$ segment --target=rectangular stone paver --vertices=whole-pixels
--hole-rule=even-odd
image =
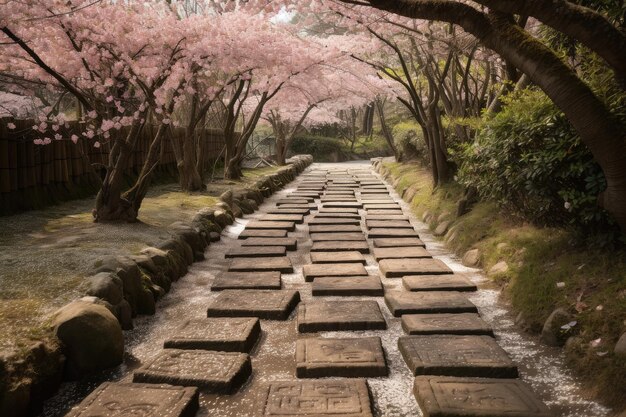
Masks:
[[[438,259],[421,258],[423,259],[384,259],[379,262],[379,268],[382,274],[387,278],[400,277],[411,275],[426,275],[451,274],[454,272],[442,261]]]
[[[349,377],[380,377],[389,375],[380,337],[364,337],[360,338],[309,338],[296,340],[296,374],[298,378]]]
[[[279,222],[286,221],[293,222],[297,224],[303,223],[303,214],[265,214],[258,220],[263,221],[281,221]]]
[[[310,235],[312,242],[325,241],[365,241],[366,239],[364,233],[314,233]]]
[[[431,258],[432,256],[425,248],[417,246],[411,247],[398,247],[378,248],[374,248],[372,252],[376,261],[380,261],[384,259],[394,259],[401,258],[399,259],[422,258]]]
[[[385,301],[389,309],[394,316],[399,317],[404,314],[450,313],[478,312],[476,306],[463,295],[457,292],[451,291],[407,292],[409,291],[390,291],[385,296]]]
[[[194,417],[199,407],[199,390],[195,387],[186,387],[167,385],[144,384],[120,382],[105,382],[95,389],[77,406],[68,413],[65,417],[98,417],[116,415],[122,416],[133,415],[145,417]],[[122,410],[122,414],[115,410],[111,410],[111,406],[118,410]]]
[[[384,290],[380,279],[376,276],[351,276],[349,277],[330,277],[314,278],[312,288],[312,296],[384,296]]]
[[[410,229],[414,230],[414,226],[407,220],[366,220],[366,226],[368,229],[379,228],[404,229]]]
[[[478,286],[463,276],[446,274],[448,275],[425,275],[405,276],[402,278],[403,286],[410,291],[476,291]]]
[[[309,208],[298,208],[294,209],[280,208],[272,208],[267,210],[268,215],[269,214],[290,214],[307,215],[311,212]]]
[[[295,223],[291,221],[249,221],[245,227],[246,230],[259,229],[275,229],[291,231],[295,230]]]
[[[494,417],[498,416],[515,417],[553,417],[554,415],[542,401],[534,394],[529,386],[520,380],[514,379],[474,378],[434,376],[420,376],[415,379],[413,392],[419,406],[425,417]]]
[[[336,224],[332,225],[309,225],[309,233],[362,233],[362,229],[360,225],[341,225]]]
[[[368,238],[382,238],[405,237],[410,237],[419,238],[418,234],[413,228],[409,229],[396,229],[388,228],[390,229],[382,228],[373,228],[368,230]]]
[[[308,222],[310,227],[316,225],[360,225],[360,218],[341,217],[337,218],[335,217],[316,217],[312,219]]]
[[[389,220],[389,221],[394,220],[409,220],[408,216],[402,214],[398,215],[373,215],[368,213],[365,217],[366,221]]]
[[[287,237],[288,232],[287,230],[269,229],[265,230],[261,229],[244,229],[238,236],[239,239],[246,239],[254,237],[261,237],[276,238]]]
[[[308,210],[313,211],[317,210],[317,205],[313,203],[309,203],[305,204],[283,204],[277,207],[281,209],[310,209]]]
[[[257,271],[253,272],[223,272],[216,277],[211,286],[211,291],[220,291],[232,289],[259,289],[276,290],[281,289],[281,272],[277,271],[266,271],[262,272]]]
[[[361,253],[369,253],[369,247],[367,242],[365,240],[361,241],[320,241],[314,242],[311,248],[311,252],[321,251],[324,252],[332,252],[353,251],[357,251]]]
[[[324,277],[357,276],[367,276],[367,272],[362,264],[352,263],[337,263],[333,264],[314,264],[304,265],[303,270],[304,278],[306,282],[312,282],[314,278]]]
[[[257,317],[261,319],[280,320],[286,320],[300,300],[300,296],[298,291],[286,290],[227,290],[221,292],[210,304],[207,310],[207,317]]]
[[[301,198],[295,199],[297,198],[289,199],[291,198],[287,198],[279,200],[276,203],[277,206],[287,205],[300,204],[309,204],[310,200],[308,199]]]
[[[378,238],[373,240],[373,246],[376,247],[386,248],[387,247],[425,247],[425,244],[418,238]]]
[[[355,219],[360,220],[361,216],[357,213],[345,213],[341,212],[337,213],[331,212],[327,212],[319,211],[321,212],[317,213],[313,219],[319,219],[317,220],[326,219]]]
[[[260,403],[261,411],[260,417],[372,417],[370,395],[365,379],[350,380],[340,379],[325,379],[318,381],[285,381],[271,382],[264,388]]]
[[[360,252],[356,251],[345,251],[341,252],[311,252],[310,255],[312,264],[343,263],[359,263],[365,265],[366,261],[364,257]]]
[[[339,213],[354,214],[358,214],[358,209],[356,208],[346,208],[348,207],[340,208],[334,208],[322,207],[319,211],[320,214],[325,213]]]
[[[313,300],[300,305],[298,309],[298,332],[305,332],[334,331],[353,330],[385,330],[387,327],[385,320],[376,301],[323,301]]]
[[[517,367],[493,338],[488,336],[464,335],[422,335],[417,336],[403,336],[398,339],[398,347],[411,372],[415,375],[430,375],[509,378],[516,378],[518,374]]]
[[[452,334],[461,335],[484,335],[493,336],[493,330],[478,314],[472,313],[462,313],[458,314],[446,313],[441,314],[406,314],[402,316],[402,327],[407,334],[412,335]]]
[[[397,209],[368,209],[367,212],[367,216],[372,215],[402,215],[404,214],[402,210],[399,208],[395,208]]]
[[[362,207],[362,203],[358,202],[328,202],[321,205],[325,208],[360,208]]]
[[[250,258],[234,258],[229,265],[228,271],[239,272],[264,271],[277,271],[285,273],[293,273],[293,267],[290,258],[284,256],[282,257]]]
[[[164,343],[164,348],[185,349],[196,349],[220,351],[250,352],[261,335],[261,330],[260,323],[258,318],[202,318],[187,320],[169,336]]]
[[[229,249],[225,254],[225,258],[252,257],[278,257],[286,255],[286,246],[241,246]]]
[[[383,210],[387,209],[396,210],[400,210],[401,208],[398,203],[390,204],[383,204],[379,203],[373,204],[364,202],[363,204],[363,208],[369,212],[371,210]]]
[[[287,251],[292,251],[297,249],[297,239],[290,237],[272,238],[256,237],[252,237],[243,241],[241,245],[242,247],[253,246],[282,246],[286,247]]]
[[[244,383],[250,377],[252,370],[249,354],[237,352],[222,352],[199,350],[164,349],[154,358],[150,360],[133,373],[133,382],[187,386],[196,386],[202,388],[203,392],[231,394]]]

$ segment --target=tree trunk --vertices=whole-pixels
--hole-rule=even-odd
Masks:
[[[282,166],[286,165],[286,158],[287,148],[285,139],[282,137],[276,137],[275,156],[275,160],[278,165]]]
[[[226,162],[224,170],[224,179],[231,180],[239,180],[242,176],[242,171],[240,166],[240,162],[238,158],[230,158]]]
[[[381,126],[381,130],[384,137],[390,149],[393,153],[396,161],[400,162],[402,161],[402,157],[399,153],[396,145],[394,139],[393,134],[387,125],[385,116],[384,111],[384,101],[380,99],[376,99],[374,103],[379,119]]]
[[[182,164],[178,164],[181,188],[185,191],[197,191],[205,188],[196,165],[197,159],[195,141],[195,133],[188,131],[183,140],[183,147]]]

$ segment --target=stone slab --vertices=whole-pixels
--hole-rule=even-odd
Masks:
[[[277,271],[285,273],[293,273],[293,267],[290,258],[284,256],[282,257],[249,258],[233,258],[229,266],[228,271],[237,272],[268,271]]]
[[[307,215],[311,212],[309,208],[285,209],[287,208],[272,208],[267,210],[268,215],[269,214],[292,214]]]
[[[207,317],[257,317],[261,319],[280,320],[286,320],[300,300],[300,296],[298,291],[288,290],[227,290],[221,292],[210,304],[207,310]]]
[[[477,290],[477,286],[468,279],[462,276],[449,274],[445,275],[425,275],[405,276],[402,278],[403,286],[410,291],[460,291],[464,292]]]
[[[442,334],[465,335],[484,335],[493,336],[493,330],[478,314],[472,313],[462,313],[458,314],[446,313],[441,314],[406,314],[402,316],[401,324],[404,331],[410,335],[425,335]]]
[[[388,375],[387,365],[380,337],[364,337],[360,338],[309,338],[296,340],[296,374],[298,378],[349,377],[382,377]]]
[[[385,294],[385,302],[393,315],[397,317],[406,314],[452,313],[462,313],[469,312],[473,313],[477,312],[476,306],[463,295],[459,292],[449,291],[411,292],[404,291],[392,291]]]
[[[325,241],[365,241],[366,239],[364,233],[312,233],[310,235],[312,242]]]
[[[241,246],[229,249],[225,254],[225,258],[252,257],[277,257],[286,255],[286,246]]]
[[[298,309],[298,332],[338,331],[365,330],[385,330],[387,327],[385,320],[376,301],[331,301],[313,300],[300,305]]]
[[[326,277],[314,278],[312,288],[312,296],[384,296],[384,290],[380,279],[376,276],[351,276],[349,277]]]
[[[330,264],[343,263],[359,263],[365,265],[366,261],[364,257],[360,252],[356,251],[344,251],[340,252],[310,252],[311,262],[314,264],[325,264],[332,263]]]
[[[319,200],[322,204],[326,203],[337,202],[357,202],[357,198],[353,196],[349,196],[337,195],[335,196],[329,196],[323,197]]]
[[[258,318],[202,318],[187,320],[164,341],[164,348],[183,349],[196,349],[231,352],[250,352],[261,335],[260,323]]]
[[[276,201],[276,206],[300,204],[307,205],[312,201],[306,198],[286,198]]]
[[[293,251],[297,249],[297,239],[290,237],[273,238],[255,237],[251,237],[243,241],[241,245],[242,247],[249,246],[283,246],[289,251]]]
[[[320,214],[325,213],[339,213],[354,214],[358,214],[358,209],[356,208],[350,208],[346,207],[342,208],[336,208],[322,207],[319,211]]]
[[[281,279],[281,273],[277,271],[270,271],[262,272],[256,271],[254,272],[223,272],[216,277],[211,286],[211,291],[220,291],[232,289],[255,289],[278,290],[282,288]]]
[[[425,248],[417,246],[409,246],[407,247],[398,247],[378,248],[374,248],[372,252],[376,261],[380,261],[384,259],[400,259],[431,258],[432,256]]]
[[[286,221],[293,222],[297,224],[303,223],[304,216],[301,214],[265,214],[258,220],[263,221]]]
[[[397,204],[395,200],[390,197],[389,198],[385,198],[371,199],[366,198],[362,199],[362,203],[366,206],[378,204]]]
[[[407,220],[366,220],[366,226],[368,229],[379,228],[404,229],[410,229],[414,230],[414,226]]]
[[[379,262],[379,268],[382,274],[387,278],[400,277],[411,275],[427,275],[452,274],[453,272],[443,261],[436,259],[422,258],[424,259],[384,259]]]
[[[425,247],[425,244],[418,238],[378,238],[373,240],[373,246],[382,248],[391,247]]]
[[[295,223],[292,221],[250,221],[245,225],[245,230],[262,229],[275,229],[291,231],[295,230]]]
[[[364,202],[363,204],[363,208],[369,212],[371,210],[383,210],[388,209],[395,210],[399,210],[401,209],[400,205],[396,203],[392,204],[386,203],[379,203],[375,204]]]
[[[320,212],[316,214],[313,218],[314,219],[344,219],[359,220],[360,222],[361,216],[357,213],[345,213],[341,212],[337,213],[332,212],[328,213],[329,212],[320,211]]]
[[[318,210],[317,209],[317,205],[313,203],[307,204],[309,203],[305,204],[283,204],[277,207],[281,209],[308,209],[312,211]]]
[[[383,215],[373,215],[368,213],[365,218],[366,221],[387,220],[409,220],[409,217],[405,215],[391,215],[387,214]]]
[[[362,203],[358,202],[326,202],[321,205],[325,208],[360,208],[362,207]]]
[[[333,190],[328,190],[323,194],[326,195],[345,195],[354,196],[355,193],[354,190],[341,191]]]
[[[361,193],[361,197],[360,197],[363,202],[374,202],[369,200],[382,200],[386,202],[391,202],[395,203],[397,201],[387,192],[382,192],[378,193]]]
[[[415,375],[432,375],[478,377],[505,378],[518,378],[518,371],[516,366],[505,352],[497,343],[494,338],[488,336],[466,335],[419,335],[417,336],[403,336],[398,339],[398,347],[411,372]]]
[[[353,225],[357,226],[360,225],[360,218],[356,217],[320,217],[316,216],[316,217],[312,219],[308,222],[309,226],[322,225]]]
[[[369,253],[369,244],[364,240],[362,241],[320,241],[314,242],[311,248],[311,252],[332,252],[353,251],[357,251],[365,254]]]
[[[377,228],[372,228],[368,230],[368,238],[382,238],[405,237],[412,237],[419,238],[418,234],[413,228],[407,229]]]
[[[306,282],[312,282],[314,278],[325,277],[367,276],[368,274],[363,265],[355,263],[334,263],[330,264],[309,264],[303,266],[303,275]]]
[[[251,374],[252,370],[249,354],[238,352],[223,352],[199,350],[164,349],[155,357],[143,365],[133,373],[133,382],[159,384],[167,384],[185,386],[194,386],[202,388],[202,392],[230,394],[247,381]]]
[[[272,382],[265,386],[260,402],[262,409],[260,413],[260,417],[372,417],[371,404],[368,387],[364,379],[351,380],[339,379],[330,379],[317,381],[284,381]]]
[[[418,404],[425,417],[494,417],[498,416],[515,417],[553,417],[554,415],[548,408],[537,396],[528,385],[516,379],[478,378],[446,377],[441,376],[420,376],[415,379],[413,391]]]
[[[199,393],[198,388],[167,385],[145,384],[121,382],[105,382],[95,389],[77,406],[68,413],[65,417],[93,417],[124,416],[161,417],[194,417],[199,407]]]
[[[304,193],[292,192],[294,193],[289,193],[289,196],[278,201],[283,202],[299,204],[303,202],[303,200],[309,203],[313,202],[316,198],[320,198],[318,193]]]
[[[402,215],[403,211],[402,210],[398,208],[399,209],[368,209],[367,212],[367,216],[372,215]]]
[[[283,237],[287,237],[288,232],[287,230],[269,229],[263,230],[265,229],[244,229],[238,236],[239,239],[246,239],[256,237],[279,238]]]
[[[309,225],[309,233],[362,233],[362,229],[360,225],[347,225],[334,224],[330,225]]]

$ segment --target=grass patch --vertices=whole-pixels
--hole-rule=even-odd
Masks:
[[[613,349],[618,339],[626,330],[626,251],[591,249],[583,245],[571,231],[558,228],[542,228],[524,223],[489,202],[478,202],[468,214],[456,218],[447,236],[447,245],[461,257],[469,249],[478,248],[481,254],[481,266],[487,271],[498,262],[506,261],[509,266],[508,272],[492,277],[501,285],[504,295],[516,312],[521,312],[531,331],[539,332],[548,315],[557,307],[564,308],[574,315],[578,323],[572,338],[565,351],[569,364],[586,380],[588,392],[617,409],[626,408],[626,397],[623,392],[626,385],[626,358],[615,356]],[[427,211],[431,216],[431,228],[436,227],[436,219],[445,213],[454,218],[458,201],[462,195],[462,188],[456,184],[447,184],[433,190],[429,172],[417,163],[384,163],[391,174],[397,191],[401,192],[410,187],[418,188],[411,202],[412,209],[421,218]],[[590,343],[599,339],[600,343]]]

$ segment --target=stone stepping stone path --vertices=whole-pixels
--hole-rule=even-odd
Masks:
[[[256,271],[254,272],[226,272],[222,273],[216,277],[211,286],[211,291],[220,291],[232,289],[265,289],[269,290],[282,289],[281,272],[277,271],[270,271],[262,272]]]
[[[247,381],[251,374],[252,370],[249,354],[237,352],[223,352],[200,350],[164,349],[157,356],[134,372],[133,377],[133,382],[157,384],[166,384],[184,386],[197,386],[205,392],[230,394]]]
[[[261,334],[260,322],[258,318],[203,318],[186,320],[164,343],[164,348],[181,349],[197,349],[230,352],[244,352],[249,353],[257,342]]]
[[[300,378],[348,377],[381,377],[389,375],[381,340],[379,337],[363,337],[361,338],[309,338],[297,340],[295,357],[296,361],[296,375]]]
[[[191,316],[166,336],[162,349],[142,363],[129,382],[103,384],[72,411],[71,416],[109,416],[113,411],[104,404],[116,403],[114,412],[123,415],[140,413],[145,416],[192,417],[201,406],[203,415],[287,417],[359,417],[420,415],[427,417],[549,417],[551,413],[526,384],[519,380],[517,367],[499,345],[489,324],[484,321],[466,294],[477,289],[476,284],[451,270],[444,262],[433,257],[412,224],[413,220],[391,188],[369,169],[349,165],[311,168],[236,227],[236,238],[223,237],[218,260],[208,254],[206,263],[211,269],[206,285],[211,296],[198,316]]]

